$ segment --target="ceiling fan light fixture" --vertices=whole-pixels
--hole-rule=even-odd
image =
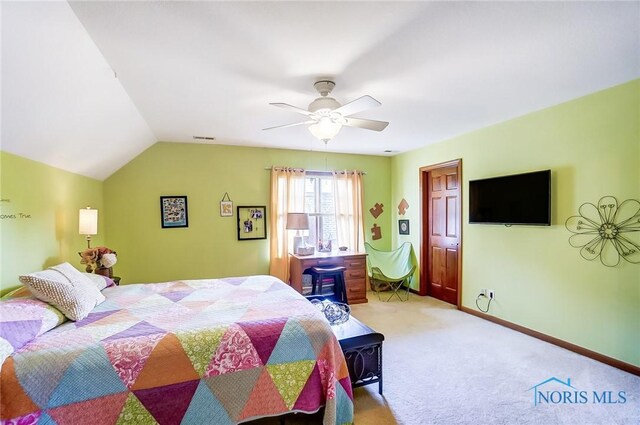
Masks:
[[[331,111],[329,114],[329,117],[332,123],[338,124],[341,125],[346,125],[347,123],[347,119],[340,114],[341,113]]]
[[[326,143],[335,137],[341,129],[342,125],[334,122],[328,117],[324,116],[319,119],[318,122],[311,125],[308,128],[312,135],[318,139]]]

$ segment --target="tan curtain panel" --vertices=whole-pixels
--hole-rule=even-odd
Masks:
[[[363,190],[362,173],[357,171],[334,171],[333,174],[337,235],[338,246],[346,246],[351,250],[359,252],[364,252],[364,234],[363,211]]]
[[[304,212],[305,171],[300,169],[280,168],[273,167],[271,174],[270,227],[271,231],[270,242],[270,275],[277,277],[285,282],[289,283],[289,236],[286,227],[286,218],[288,212]]]

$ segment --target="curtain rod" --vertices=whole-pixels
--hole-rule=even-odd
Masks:
[[[265,167],[264,170],[270,170],[274,169],[279,170],[286,170],[302,172],[311,173],[330,173],[335,172],[339,174],[344,174],[352,172],[348,170],[337,170],[333,171],[319,170],[307,170],[302,168],[290,167],[283,167],[274,166],[270,167]],[[354,171],[362,175],[366,175],[368,173],[358,170]]]

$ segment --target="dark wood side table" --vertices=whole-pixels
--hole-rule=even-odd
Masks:
[[[114,282],[116,286],[119,286],[120,284],[121,277],[116,276],[112,276],[111,278]]]
[[[375,383],[379,383],[379,394],[383,394],[382,353],[382,343],[384,340],[384,335],[373,330],[351,315],[348,321],[342,324],[332,326],[332,329],[340,344],[346,360],[352,385],[353,388]]]

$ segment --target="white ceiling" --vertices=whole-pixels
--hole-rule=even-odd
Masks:
[[[318,77],[331,77],[338,83],[332,95],[343,104],[367,93],[382,102],[382,107],[356,115],[391,122],[382,133],[345,127],[328,145],[328,151],[383,155],[385,150],[403,152],[640,77],[640,2],[301,2],[95,2],[2,4],[2,100],[3,112],[2,149],[86,175],[105,178],[156,140],[193,143],[193,135],[216,137],[215,143],[325,151],[303,126],[267,131],[262,128],[298,121],[303,116],[270,106],[268,102],[283,102],[305,108],[317,95],[312,86]]]
[[[67,3],[63,2],[39,3],[16,3],[2,1],[0,5],[2,13],[2,124],[0,146],[3,150],[73,172],[100,179],[104,179],[157,140],[149,127],[99,51]]]

